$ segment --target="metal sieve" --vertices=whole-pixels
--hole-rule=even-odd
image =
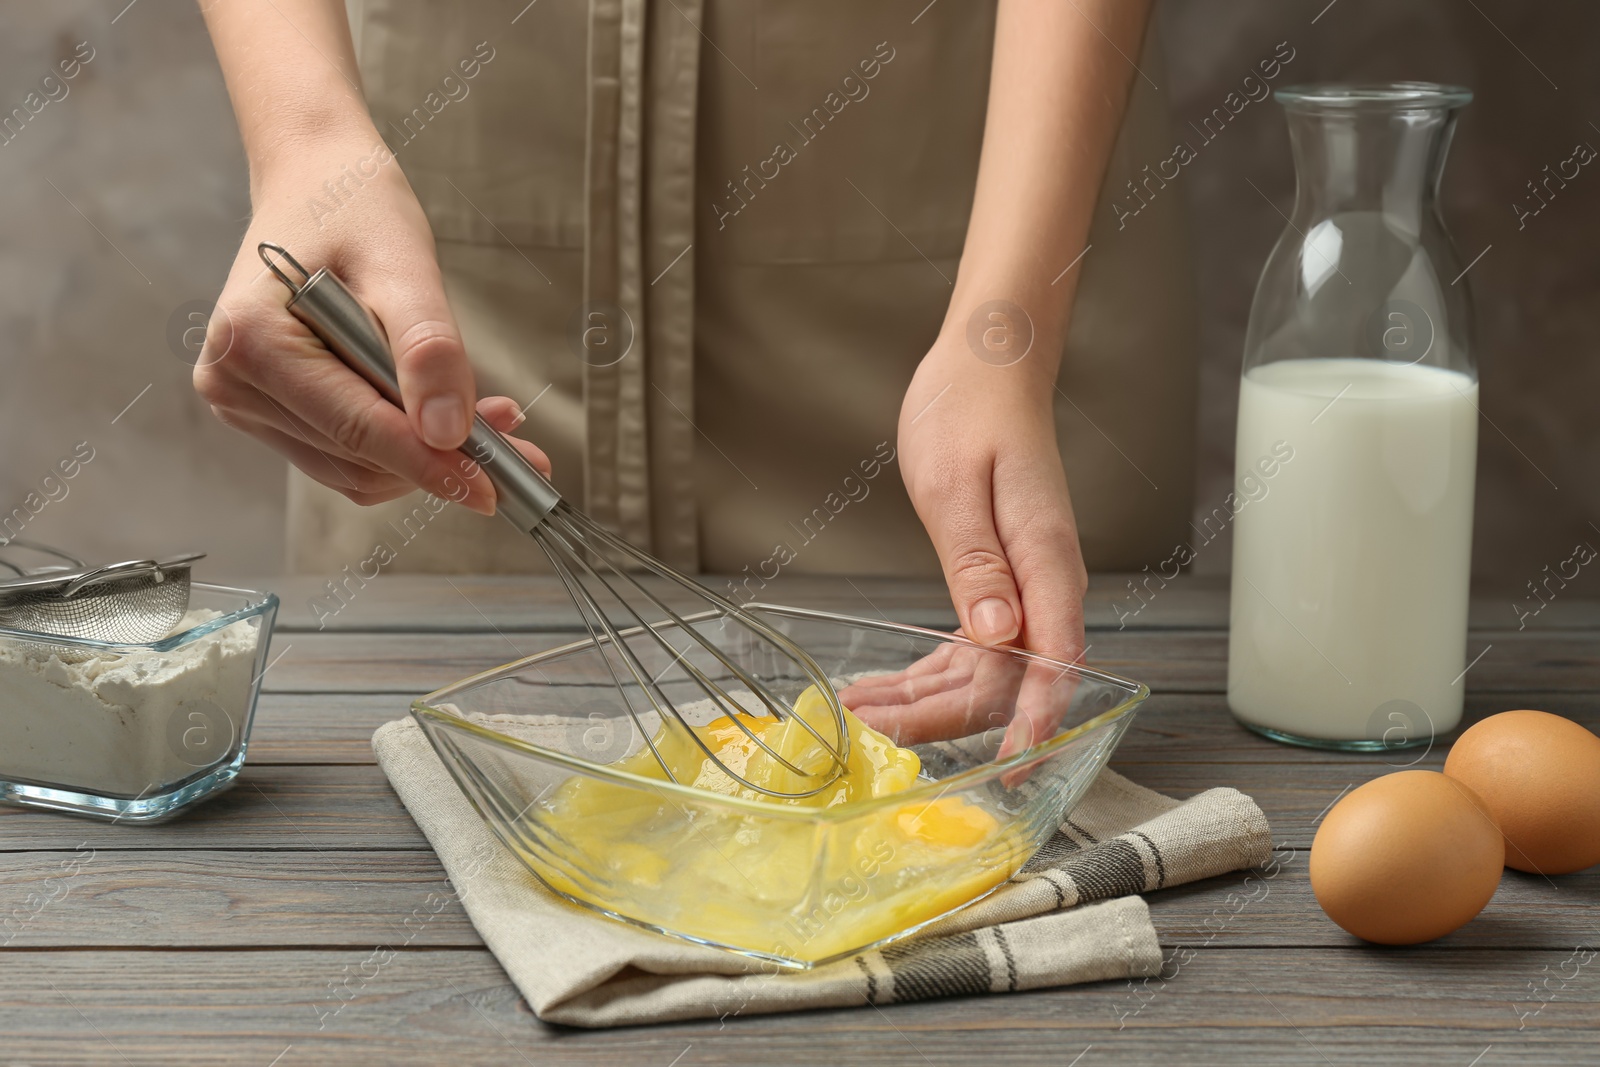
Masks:
[[[190,593],[190,567],[205,553],[187,553],[161,560],[134,560],[93,567],[61,551],[40,544],[12,539],[4,542],[57,556],[70,564],[27,571],[0,558],[0,566],[17,573],[15,577],[0,579],[0,627],[115,643],[143,643],[157,640],[169,634],[187,612]]]

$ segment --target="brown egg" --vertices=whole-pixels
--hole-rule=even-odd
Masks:
[[[1478,793],[1505,836],[1506,865],[1520,870],[1549,875],[1570,873],[1600,863],[1600,736],[1563,717],[1535,710],[1513,710],[1490,716],[1465,731],[1452,747],[1443,771]]]
[[[1357,937],[1383,944],[1413,944],[1438,938],[1462,926],[1480,912],[1495,892],[1504,863],[1504,844],[1500,833],[1470,789],[1437,771],[1407,770],[1380,777],[1350,792],[1327,813],[1314,839],[1309,864],[1311,884],[1319,904],[1334,922]]]

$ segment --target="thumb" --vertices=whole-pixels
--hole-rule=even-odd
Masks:
[[[1021,631],[1021,600],[1014,575],[1002,547],[995,526],[988,478],[983,478],[955,491],[944,499],[928,525],[964,634],[983,645],[998,645],[1015,639]]]
[[[437,273],[429,272],[431,276],[417,285],[397,287],[372,304],[389,335],[404,406],[414,431],[428,446],[441,450],[457,450],[465,441],[473,420],[476,398],[475,378]]]

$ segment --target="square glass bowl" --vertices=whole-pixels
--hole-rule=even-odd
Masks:
[[[0,627],[0,802],[130,822],[160,821],[228,787],[242,767],[278,600],[269,593],[194,583],[188,613],[173,634],[151,643],[116,644]]]
[[[866,722],[917,754],[921,771],[905,790],[820,807],[724,795],[668,780],[657,770],[643,737],[667,728],[636,685],[616,686],[599,643],[583,641],[509,663],[430,694],[412,704],[412,713],[464,794],[499,837],[546,887],[574,903],[637,926],[794,968],[810,968],[898,939],[988,894],[1019,870],[1057,829],[1107,761],[1149,690],[1139,683],[1020,651],[982,647],[948,633],[795,608],[749,604],[751,610],[807,650]],[[788,662],[710,612],[685,619],[791,706],[808,684]],[[703,694],[656,642],[635,628],[622,638],[697,726],[711,719]],[[739,697],[729,671],[673,625],[656,628],[692,664]]]

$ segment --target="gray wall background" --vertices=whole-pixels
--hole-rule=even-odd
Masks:
[[[0,112],[8,112],[82,40],[96,52],[62,100],[48,104],[0,154],[0,514],[21,503],[81,441],[96,454],[29,523],[24,535],[66,544],[87,555],[119,558],[194,545],[213,553],[208,575],[274,574],[283,560],[284,465],[273,454],[216,423],[190,389],[173,313],[217,293],[249,214],[244,161],[218,70],[194,4],[182,0],[34,3],[4,0],[0,44]],[[1600,12],[1580,4],[1517,5],[1508,0],[1420,0],[1400,6],[1373,0],[1166,0],[1157,22],[1168,59],[1160,84],[1179,126],[1208,112],[1283,40],[1297,53],[1279,81],[1421,79],[1464,83],[1478,94],[1460,126],[1445,178],[1444,212],[1466,261],[1488,249],[1468,275],[1477,301],[1482,394],[1475,570],[1479,591],[1517,592],[1585,540],[1600,544],[1600,436],[1593,413],[1600,369],[1592,353],[1600,312],[1593,289],[1600,278],[1600,170],[1587,168],[1520,232],[1512,208],[1544,166],[1566,159],[1580,140],[1600,147],[1600,71],[1592,61]],[[1189,205],[1202,317],[1201,421],[1195,454],[1199,509],[1217,507],[1230,486],[1238,364],[1254,281],[1292,203],[1294,179],[1280,110],[1251,105],[1174,183]],[[1197,570],[1226,571],[1227,545],[1203,551]]]

